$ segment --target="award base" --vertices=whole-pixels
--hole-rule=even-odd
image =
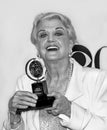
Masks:
[[[33,107],[29,106],[28,108],[24,109],[17,109],[16,114],[21,114],[21,112],[23,112],[31,110],[38,110],[47,108],[52,107],[53,103],[55,99],[55,97],[44,96],[44,97],[38,99],[36,104],[35,107]]]

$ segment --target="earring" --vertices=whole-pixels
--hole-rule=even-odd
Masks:
[[[72,55],[70,52],[68,56],[70,59]]]
[[[40,58],[40,54],[37,54],[37,57]]]
[[[40,58],[40,55],[37,49],[36,57]]]
[[[72,56],[72,49],[70,49],[68,57],[71,58]]]

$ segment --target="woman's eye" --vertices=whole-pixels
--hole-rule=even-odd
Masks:
[[[62,36],[64,34],[61,32],[56,32],[55,35],[58,36]]]
[[[44,38],[48,35],[45,33],[41,33],[43,34],[39,34],[39,38]]]

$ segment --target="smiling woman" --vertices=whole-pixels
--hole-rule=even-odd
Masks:
[[[45,70],[46,70],[44,78],[41,82],[46,80],[48,92],[48,98],[54,97],[54,101],[52,105],[47,108],[41,109],[38,110],[36,105],[39,103],[39,98],[38,94],[32,92],[32,87],[37,89],[40,93],[41,87],[39,83],[41,81],[37,81],[33,78],[29,78],[26,74],[19,78],[18,83],[15,94],[10,98],[9,103],[9,113],[8,120],[5,121],[3,129],[8,130],[12,129],[23,130],[55,130],[53,129],[60,130],[103,130],[107,130],[107,101],[106,103],[107,97],[107,74],[105,71],[83,67],[76,62],[71,56],[72,51],[74,46],[77,41],[75,31],[72,25],[70,20],[65,16],[61,14],[53,12],[41,14],[35,18],[31,35],[31,40],[34,45],[38,51],[38,55],[35,57],[38,57],[39,61],[43,60]],[[36,72],[38,66],[41,68],[39,64],[31,64],[31,75],[36,76],[37,72],[41,72],[40,69]],[[22,110],[21,113],[17,113],[18,108]],[[34,84],[38,84],[38,87],[34,86]],[[42,87],[46,90],[46,85]],[[36,109],[29,109],[26,108],[32,108],[32,107]],[[28,109],[28,111],[22,111]]]
[[[45,60],[46,59],[48,60],[57,59],[55,60],[63,58],[68,56],[68,54],[71,50],[70,49],[73,44],[71,40],[71,44],[70,41],[69,41],[67,29],[65,27],[59,19],[54,19],[56,18],[49,20],[47,19],[43,20],[38,24],[37,31],[37,42],[36,46],[38,50],[41,57]]]

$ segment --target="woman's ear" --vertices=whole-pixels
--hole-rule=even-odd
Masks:
[[[35,46],[37,56],[39,56],[39,48],[37,44]]]
[[[38,51],[39,49],[38,42],[37,44],[36,42],[35,47]]]
[[[69,50],[71,52],[74,45],[73,41],[71,40],[70,39]]]

